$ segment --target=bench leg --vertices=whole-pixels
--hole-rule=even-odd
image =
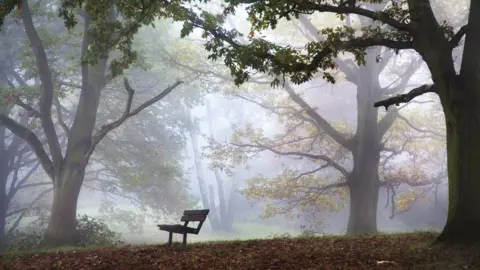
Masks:
[[[183,245],[186,246],[187,240],[187,233],[184,233],[183,236]]]
[[[169,232],[169,240],[168,243],[170,247],[172,244],[172,239],[173,233],[171,232]]]

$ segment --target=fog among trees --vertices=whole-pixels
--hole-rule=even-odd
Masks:
[[[0,232],[1,251],[112,243],[153,244],[167,241],[168,233],[159,231],[156,224],[177,224],[186,209],[211,209],[199,235],[189,236],[189,241],[262,238],[280,235],[347,235],[424,231],[440,231],[439,242],[459,242],[480,241],[479,182],[480,135],[479,116],[480,85],[477,74],[480,43],[480,4],[476,1],[415,0],[395,1],[118,1],[8,0],[3,5],[0,38]]]

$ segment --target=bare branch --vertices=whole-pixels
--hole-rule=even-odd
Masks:
[[[315,121],[317,128],[324,131],[333,139],[347,149],[351,150],[352,145],[350,141],[348,140],[333,127],[314,109],[297,94],[295,92],[288,83],[285,83],[285,89],[288,93],[293,101],[296,103]]]
[[[254,143],[256,144],[246,144],[230,143],[233,145],[239,147],[247,147],[256,148],[258,149],[267,150],[275,154],[285,156],[294,156],[305,157],[314,160],[321,160],[325,162],[330,166],[331,166],[336,169],[340,172],[345,176],[349,176],[349,172],[339,164],[333,160],[329,157],[324,155],[317,155],[313,154],[294,151],[280,151],[274,148],[276,146],[269,146],[263,145],[257,142]]]
[[[7,234],[11,234],[18,226],[20,223],[20,222],[26,214],[29,209],[33,209],[31,208],[39,201],[40,201],[43,196],[52,191],[53,191],[53,188],[51,188],[41,192],[30,204],[29,207],[24,208],[13,211],[6,214],[6,217],[12,216],[21,213],[21,215],[20,215],[12,226],[7,233]]]
[[[7,201],[9,204],[19,190],[23,188],[22,186],[31,176],[38,168],[40,164],[38,163],[31,168],[30,169],[26,175],[24,175],[22,179],[17,183],[16,182],[18,177],[18,173],[19,169],[16,169],[11,183],[10,188],[8,191],[7,197]],[[51,182],[47,182],[51,185],[53,183]]]
[[[103,126],[100,129],[93,137],[91,146],[87,153],[87,158],[91,155],[98,144],[110,131],[118,127],[125,121],[129,118],[136,115],[151,105],[162,99],[166,96],[174,89],[178,86],[184,82],[178,81],[173,84],[165,89],[159,94],[151,99],[145,102],[138,106],[135,110],[131,111],[132,102],[135,91],[129,84],[127,78],[124,78],[124,85],[128,95],[126,107],[122,116],[117,120]]]
[[[431,130],[427,130],[416,127],[411,123],[408,119],[401,115],[398,115],[398,119],[402,120],[403,121],[411,128],[419,132],[424,133],[429,133],[442,138],[445,138],[446,136],[445,134],[441,134],[437,132]]]
[[[15,121],[4,114],[0,112],[0,125],[4,125],[13,133],[27,142],[40,161],[43,168],[49,177],[53,178],[53,166],[52,162],[47,154],[44,149],[42,143],[39,139],[31,130]]]
[[[399,106],[399,104],[408,102],[414,98],[418,96],[422,95],[426,93],[437,93],[437,90],[434,84],[426,84],[411,90],[407,93],[398,95],[381,101],[376,102],[373,107],[377,107],[384,106],[387,111],[389,106],[394,105]]]
[[[82,88],[81,84],[78,84],[66,81],[58,81],[58,82],[60,85],[61,86],[73,87],[74,88],[82,89]]]

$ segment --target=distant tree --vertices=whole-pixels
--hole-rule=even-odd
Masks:
[[[25,216],[36,212],[39,201],[43,199],[48,192],[53,191],[51,182],[46,182],[39,179],[32,181],[32,175],[38,172],[39,164],[37,159],[29,146],[19,137],[15,136],[4,126],[0,124],[0,138],[1,142],[0,153],[0,237],[11,234],[18,226]],[[3,26],[0,38],[1,42],[0,81],[0,112],[16,120],[22,125],[30,127],[35,134],[39,134],[39,116],[33,109],[38,102],[37,90],[40,86],[36,83],[28,85],[27,80],[35,80],[29,61],[32,60],[24,53],[29,47],[20,46],[25,40],[22,28],[11,16]],[[36,21],[40,27],[47,25],[49,21],[40,16]],[[45,137],[40,134],[41,144],[46,144]],[[64,143],[65,134],[60,134],[60,142]],[[50,41],[46,45],[49,49],[55,43]],[[56,91],[55,95],[62,94]],[[30,193],[27,199],[26,192]],[[37,13],[38,7],[34,12]]]
[[[470,6],[468,24],[454,29],[450,26],[437,20],[429,0],[407,0],[389,3],[386,9],[378,11],[375,4],[381,1],[362,1],[331,3],[324,1],[283,2],[245,1],[227,1],[224,15],[232,14],[241,4],[245,4],[252,27],[250,35],[251,42],[244,44],[237,39],[238,31],[221,29],[220,24],[224,20],[217,20],[215,15],[204,12],[199,15],[191,12],[189,7],[181,6],[185,13],[177,13],[179,7],[169,9],[174,20],[185,21],[183,35],[188,35],[196,27],[204,29],[206,38],[212,38],[205,45],[213,60],[224,57],[226,64],[236,78],[236,84],[242,84],[250,78],[252,70],[277,76],[286,75],[293,83],[298,84],[311,80],[316,72],[322,72],[326,79],[335,82],[330,70],[338,68],[333,58],[341,53],[351,53],[358,64],[366,64],[365,51],[369,47],[382,46],[396,51],[413,49],[420,54],[432,73],[433,84],[427,84],[413,89],[409,92],[375,103],[375,107],[383,106],[387,108],[392,105],[410,101],[414,98],[425,93],[437,93],[441,101],[447,125],[447,138],[449,181],[449,213],[446,225],[438,240],[448,242],[465,242],[480,241],[480,233],[477,229],[480,225],[480,214],[474,206],[479,204],[480,185],[474,179],[480,178],[480,172],[475,164],[480,154],[480,145],[477,139],[480,128],[477,119],[480,112],[478,103],[480,92],[476,69],[480,60],[477,53],[480,36],[477,22],[480,18],[480,4],[476,1],[470,1]],[[275,28],[278,22],[283,19],[289,20],[301,14],[333,12],[341,17],[348,14],[353,14],[377,21],[381,25],[374,25],[356,30],[346,26],[333,29],[325,28],[320,31],[327,36],[324,41],[307,43],[304,47],[306,54],[292,47],[279,45],[261,38],[255,38],[255,33],[268,28]],[[465,43],[461,67],[457,72],[452,52],[460,43],[465,35]],[[281,81],[277,77],[272,81],[275,86]]]
[[[264,87],[257,86],[269,83],[254,77],[246,90],[231,91],[225,90],[220,92],[229,98],[238,99],[256,105],[278,118],[280,125],[284,125],[286,132],[282,132],[272,141],[262,143],[258,141],[263,135],[253,130],[236,130],[241,142],[236,141],[236,146],[255,153],[264,151],[268,151],[281,156],[301,156],[312,159],[323,153],[325,159],[338,155],[332,147],[331,154],[308,146],[318,144],[325,149],[322,139],[324,132],[330,137],[329,144],[342,145],[349,144],[348,152],[353,154],[353,161],[347,158],[335,164],[333,174],[339,173],[336,185],[326,185],[320,181],[316,185],[312,183],[315,192],[305,192],[295,189],[286,198],[277,198],[271,204],[267,216],[280,213],[284,214],[290,211],[290,207],[280,210],[279,208],[285,200],[294,205],[300,194],[320,193],[320,189],[327,193],[338,188],[348,186],[351,202],[351,211],[348,227],[348,233],[377,232],[376,220],[379,188],[390,185],[377,177],[385,142],[384,136],[399,115],[397,109],[385,115],[380,114],[370,104],[385,96],[403,91],[413,73],[420,67],[421,60],[413,63],[391,64],[394,53],[377,48],[368,50],[367,56],[370,60],[366,66],[358,66],[349,58],[337,59],[342,74],[337,75],[357,86],[356,106],[354,104],[343,106],[336,111],[354,111],[349,107],[356,107],[358,111],[353,125],[357,128],[354,135],[329,123],[326,119],[333,119],[331,114],[318,112],[315,107],[324,108],[330,101],[324,96],[310,94],[310,99],[303,95],[297,95],[294,88],[287,83],[284,95],[277,92],[271,93]],[[224,74],[220,68],[211,65],[190,59],[183,61],[176,59],[175,63],[205,76],[211,76],[228,84],[230,76]],[[322,36],[318,34],[314,24],[319,22],[300,16],[295,29],[296,42],[300,42],[298,33],[302,33],[307,41],[322,40]],[[314,182],[315,174],[332,166],[321,163],[320,168],[300,169],[298,175],[289,170],[285,170],[284,174],[295,174],[289,176],[285,175],[281,177],[285,182],[306,181]],[[224,166],[225,159],[234,158],[225,156],[237,151],[216,149],[217,153],[209,157],[217,160],[216,165]],[[390,70],[392,83],[386,87],[380,87],[380,75],[384,76]],[[251,189],[252,193],[247,192],[251,199],[265,199],[257,189]],[[367,20],[360,20],[357,24],[368,26]],[[402,182],[419,185],[408,178]],[[315,205],[319,200],[306,196]],[[427,185],[432,183],[425,179],[420,184]],[[263,178],[256,178],[257,184],[262,185],[257,181],[268,181]],[[339,207],[326,207],[332,211]],[[352,161],[355,169],[349,170]],[[288,32],[284,24],[282,30]],[[278,185],[278,189],[283,189],[283,185]],[[304,210],[312,207],[305,205]],[[349,99],[343,95],[340,99]],[[382,120],[376,123],[381,115]],[[210,69],[202,69],[207,65]],[[311,132],[319,132],[317,136]],[[346,22],[351,24],[351,18]],[[326,100],[322,104],[319,100]]]

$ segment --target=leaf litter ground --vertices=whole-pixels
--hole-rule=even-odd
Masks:
[[[182,269],[480,269],[480,246],[466,246],[444,247],[431,244],[437,235],[433,233],[415,233],[411,234],[384,234],[372,236],[344,237],[337,236],[327,237],[281,238],[264,240],[194,243],[185,248],[178,246],[169,247],[164,245],[152,246],[125,246],[117,248],[105,248],[19,254],[8,254],[0,257],[0,269],[76,269]]]

